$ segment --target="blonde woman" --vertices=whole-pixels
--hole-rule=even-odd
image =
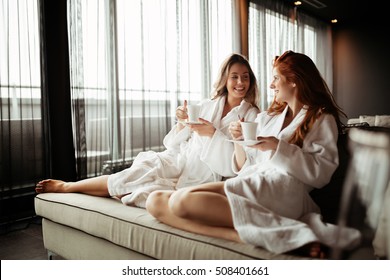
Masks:
[[[117,173],[87,179],[76,182],[65,182],[60,180],[48,179],[40,181],[36,187],[36,192],[76,192],[105,197],[119,197],[124,204],[145,207],[145,201],[151,191],[156,190],[174,190],[193,185],[218,181],[223,177],[235,176],[230,163],[234,148],[233,143],[226,140],[231,139],[229,131],[229,123],[238,120],[238,115],[248,120],[254,120],[259,112],[257,105],[259,95],[258,91],[257,80],[247,59],[239,54],[232,54],[225,60],[221,66],[219,75],[212,98],[200,102],[201,106],[199,124],[187,124],[187,102],[177,108],[176,115],[178,122],[166,136],[163,141],[166,150],[162,152],[149,151],[138,154],[131,167]]]

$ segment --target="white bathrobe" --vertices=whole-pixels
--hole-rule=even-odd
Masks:
[[[274,136],[280,140],[276,151],[268,151],[264,152],[250,147],[244,147],[248,158],[239,172],[233,164],[238,176],[227,180],[225,184],[225,189],[232,211],[234,226],[242,240],[248,243],[263,247],[274,253],[281,253],[292,250],[314,241],[320,241],[327,245],[331,246],[335,243],[336,226],[322,223],[319,209],[308,193],[314,188],[321,188],[327,184],[338,165],[338,155],[337,142],[338,132],[335,120],[331,115],[324,114],[315,122],[311,130],[305,137],[302,148],[287,142],[303,119],[307,111],[303,108],[290,124],[282,130],[282,126],[287,112],[287,107],[282,114],[275,116],[270,116],[265,112],[260,113],[256,119],[258,124],[257,136]],[[346,237],[344,241],[346,247],[359,240],[359,233],[353,230],[349,230],[343,233]]]
[[[124,204],[144,207],[148,194],[154,190],[173,190],[188,186],[196,185],[208,182],[219,181],[224,177],[235,176],[230,162],[234,149],[233,144],[226,140],[231,138],[228,129],[230,122],[237,121],[239,116],[249,120],[255,120],[259,110],[246,101],[242,101],[240,105],[232,109],[225,117],[221,119],[225,103],[226,97],[224,96],[213,100],[205,100],[201,102],[200,117],[213,123],[216,130],[212,137],[202,136],[185,127],[177,133],[175,125],[162,141],[167,150],[161,152],[147,151],[138,154],[131,167],[120,172],[110,175],[108,179],[108,189],[111,196],[119,196]]]

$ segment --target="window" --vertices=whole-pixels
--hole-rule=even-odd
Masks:
[[[34,188],[37,178],[41,178],[44,173],[41,108],[40,46],[38,11],[38,5],[36,0],[21,0],[17,1],[5,0],[0,0],[0,224],[25,217],[34,214],[33,199],[35,195]]]
[[[304,53],[310,57],[315,63],[330,87],[332,86],[332,52],[330,31],[330,25],[299,12],[296,8],[287,5],[283,2],[272,0],[251,0],[249,7],[249,40],[249,59],[259,82],[259,87],[261,94],[261,102],[260,106],[262,110],[266,110],[273,99],[273,91],[268,87],[272,79],[272,59],[277,55],[279,55],[288,50]]]
[[[74,121],[84,132],[76,132],[74,139],[79,142],[84,140],[80,135],[85,135],[83,150],[76,151],[78,157],[87,154],[88,176],[98,175],[107,163],[131,161],[139,152],[146,150],[163,151],[162,141],[174,122],[174,114],[176,107],[186,99],[190,102],[197,102],[204,98],[209,98],[213,84],[222,62],[231,52],[238,52],[236,37],[235,9],[236,1],[232,0],[205,1],[115,0],[68,0],[72,95],[75,103],[74,111],[79,115],[74,117]],[[81,111],[85,116],[80,116]]]
[[[13,184],[21,187],[35,181],[42,173],[42,150],[41,93],[40,58],[37,1],[23,0],[18,1],[0,0],[0,7],[0,120],[0,159],[2,187]]]
[[[1,19],[0,30],[0,96],[2,101],[1,112],[2,119],[21,119],[40,118],[40,98],[41,94],[40,87],[40,67],[39,44],[37,12],[37,1],[14,1],[2,0],[0,8]]]

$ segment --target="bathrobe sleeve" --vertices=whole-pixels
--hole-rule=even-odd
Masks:
[[[312,186],[316,188],[321,188],[329,182],[333,173],[336,169],[339,162],[337,144],[338,131],[335,119],[330,114],[324,114],[317,120],[312,129],[307,135],[304,140],[302,149],[295,144],[290,144],[285,140],[280,139],[277,149],[269,162],[279,169],[297,178],[305,184]]]
[[[227,141],[229,138],[221,130],[217,129],[212,137],[204,143],[204,147],[200,156],[200,159],[207,164],[212,171],[224,177],[231,177],[235,175],[231,168],[230,159],[232,154],[234,150],[232,142]]]
[[[204,146],[201,155],[201,160],[207,164],[210,168],[210,169],[224,177],[232,177],[236,175],[232,168],[231,160],[234,150],[234,143],[227,141],[231,139],[230,133],[228,131],[228,127],[224,127],[222,128],[217,128],[213,136],[209,140],[205,141]],[[229,123],[233,121],[237,121],[237,116],[239,115],[243,117],[249,121],[253,121],[256,117],[259,112],[260,111],[256,108],[243,103],[241,106],[235,110],[233,110],[229,116],[225,116],[231,121],[226,121]]]
[[[185,127],[179,131],[176,131],[177,124],[172,127],[172,128],[168,134],[164,137],[163,141],[163,145],[168,149],[179,149],[182,142],[188,141],[191,136],[191,130],[187,127]]]
[[[235,175],[239,174],[240,172],[249,166],[250,166],[256,163],[256,155],[247,152],[248,147],[244,147],[244,149],[246,153],[246,159],[241,169],[238,169],[236,163],[235,154],[233,153],[230,159],[230,163],[232,167],[232,169]],[[254,116],[250,114],[250,118],[244,120],[250,121],[254,121],[258,123],[257,134],[257,136],[264,126],[265,119],[270,119],[266,111],[261,112],[257,111],[259,112]]]
[[[178,124],[175,124],[170,131],[164,138],[163,141],[163,145],[168,149],[180,149],[181,142],[182,143],[188,141],[191,137],[192,133],[190,129],[186,126],[179,131],[176,130]],[[208,106],[208,104],[213,103],[209,100],[202,100],[199,104],[199,105],[204,106]]]
[[[245,121],[255,121],[257,117],[260,112],[260,110],[256,108],[252,107],[250,109],[243,114],[240,114],[241,117],[241,115],[243,116]]]

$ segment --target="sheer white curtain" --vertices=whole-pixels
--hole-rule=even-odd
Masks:
[[[38,1],[34,0],[0,0],[0,219],[1,229],[7,232],[9,223],[35,215],[33,206],[35,182],[43,176],[45,167],[44,162],[43,128],[42,124],[41,103],[40,39],[39,26]]]
[[[332,49],[331,28],[329,24],[309,16],[299,11],[299,9],[285,3],[285,1],[271,0],[251,0],[249,6],[249,30],[248,35],[249,39],[249,59],[258,79],[261,96],[260,101],[260,106],[262,110],[267,109],[273,98],[273,91],[269,89],[269,85],[272,79],[272,61],[276,55],[280,55],[284,52],[288,50],[304,53],[313,59],[331,90],[333,85],[332,58]]]
[[[205,0],[201,1],[183,0],[68,0],[68,13],[71,79],[71,88],[74,107],[74,135],[77,158],[83,157],[87,159],[87,173],[83,176],[95,176],[101,172],[104,164],[107,173],[115,171],[115,163],[122,169],[141,151],[148,150],[162,151],[162,140],[174,122],[174,109],[186,99],[191,103],[210,97],[210,93],[221,63],[231,52],[239,52],[237,27],[236,4],[237,0]]]
[[[28,186],[31,193],[34,181],[42,175],[43,171],[42,129],[41,114],[41,87],[39,22],[37,1],[23,0],[16,1],[6,0],[0,0],[0,177],[1,185],[0,192],[13,189],[22,188]],[[5,197],[13,195],[10,191]],[[18,193],[24,193],[20,189]]]

